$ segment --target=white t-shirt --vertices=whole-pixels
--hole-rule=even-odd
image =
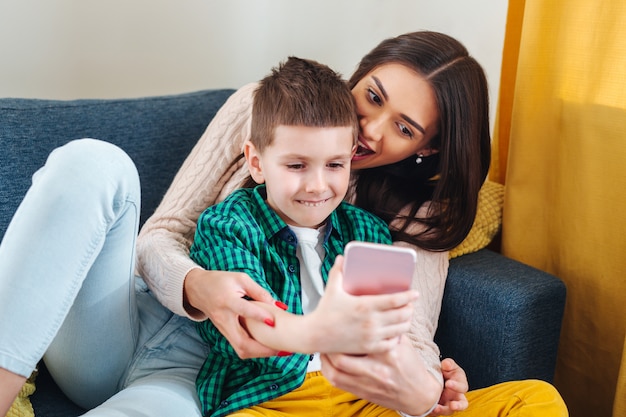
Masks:
[[[303,313],[307,314],[313,311],[317,306],[324,291],[324,282],[321,273],[321,266],[325,253],[323,246],[323,238],[325,234],[325,225],[318,229],[290,226],[291,230],[295,233],[298,242],[296,254],[300,262],[300,274],[302,305]],[[307,368],[307,372],[317,371],[321,369],[321,363],[319,353],[315,353],[311,358]]]

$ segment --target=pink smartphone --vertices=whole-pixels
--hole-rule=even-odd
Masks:
[[[349,293],[355,295],[368,295],[385,294],[408,290],[411,284],[416,264],[416,254],[412,249],[382,244],[355,241],[351,241],[346,245],[344,253],[343,278],[344,289]]]

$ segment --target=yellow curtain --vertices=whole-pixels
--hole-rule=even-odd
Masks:
[[[613,412],[613,417],[622,417],[626,416],[626,335],[624,341],[624,346],[621,363],[618,382],[616,390],[615,400]]]
[[[559,276],[566,283],[568,291],[555,379],[555,384],[563,396],[573,416],[626,417],[626,227],[626,2],[622,0],[524,0],[510,0],[505,42],[500,105],[494,137],[494,164],[490,178],[506,183],[503,219],[502,252],[506,255]]]

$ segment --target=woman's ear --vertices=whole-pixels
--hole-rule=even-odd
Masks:
[[[423,149],[418,152],[417,153],[418,156],[426,157],[439,153],[439,151],[440,150],[428,147],[424,149]]]
[[[253,179],[257,184],[261,184],[265,182],[262,170],[261,156],[257,149],[252,142],[248,140],[244,144],[243,148],[244,156],[246,160],[250,174]]]

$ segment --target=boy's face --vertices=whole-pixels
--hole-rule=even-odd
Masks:
[[[261,154],[249,141],[245,144],[244,151],[252,177],[258,183],[266,183],[267,201],[271,208],[289,225],[315,228],[322,224],[330,214],[342,201],[347,191],[350,175],[350,161],[354,151],[352,130],[351,126],[339,127],[312,127],[279,125],[276,129],[273,142]]]

